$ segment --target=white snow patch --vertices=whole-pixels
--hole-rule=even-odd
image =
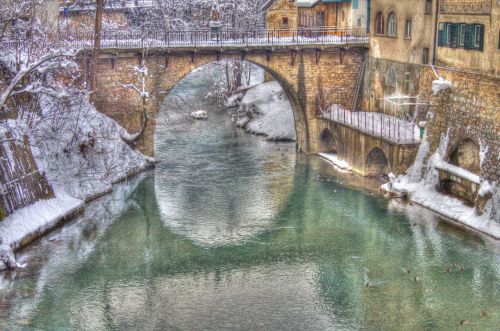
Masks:
[[[259,84],[248,90],[243,98],[238,112],[240,116],[236,122],[238,126],[245,127],[249,132],[264,135],[273,140],[296,140],[295,122],[293,112],[289,101],[278,82],[273,81]]]
[[[351,171],[353,169],[352,168],[346,161],[342,160],[339,159],[337,154],[335,153],[320,153],[319,155],[325,159],[331,164],[335,167],[341,170],[347,171]]]
[[[436,95],[445,90],[450,89],[452,88],[452,84],[450,81],[446,80],[441,77],[439,77],[439,79],[433,81],[432,84],[432,88],[434,95]]]
[[[195,111],[190,114],[190,115],[193,119],[200,120],[205,120],[209,118],[207,111],[199,110],[200,111]]]
[[[492,191],[493,197],[492,201],[487,204],[484,215],[478,216],[474,207],[470,207],[460,200],[456,198],[438,192],[439,177],[437,169],[442,169],[450,172],[458,176],[480,184],[480,177],[461,168],[449,164],[444,161],[445,154],[448,144],[449,138],[448,134],[442,137],[438,150],[429,159],[426,172],[424,175],[424,160],[429,151],[429,146],[426,135],[417,154],[416,160],[413,166],[409,169],[408,174],[402,175],[388,183],[382,186],[382,190],[399,195],[408,195],[412,201],[436,212],[445,217],[463,224],[474,229],[500,239],[500,222],[495,220],[494,213],[498,210],[496,204],[498,201],[498,191],[496,186],[483,181],[481,185],[480,193],[485,195]]]

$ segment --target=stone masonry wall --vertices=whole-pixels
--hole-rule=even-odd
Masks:
[[[179,49],[167,55],[163,50],[149,50],[144,59],[149,73],[145,84],[152,97],[147,103],[148,111],[152,118],[138,147],[145,155],[154,156],[154,137],[155,123],[154,118],[158,113],[165,97],[177,83],[195,69],[218,60],[242,58],[260,66],[277,80],[289,97],[295,117],[298,140],[298,149],[307,153],[316,153],[318,142],[318,128],[316,116],[320,99],[326,104],[339,104],[348,109],[352,107],[353,98],[356,81],[366,50],[361,48],[352,48],[341,53],[339,49],[334,49],[319,51],[307,48],[295,50],[276,48],[272,51],[264,49],[257,49],[243,53],[239,50],[226,50],[218,55],[218,50],[201,53],[194,53],[189,49]],[[98,72],[96,91],[94,99],[97,109],[111,117],[132,133],[138,132],[141,124],[142,99],[135,91],[123,88],[123,84],[138,83],[140,79],[133,67],[140,64],[143,51],[106,50],[102,55]],[[329,91],[320,97],[319,91]],[[82,62],[86,61],[82,55]]]
[[[439,75],[453,83],[453,88],[432,98],[434,106],[432,110],[432,118],[427,125],[429,143],[432,151],[437,149],[442,136],[448,134],[449,138],[449,143],[446,153],[448,158],[457,145],[467,139],[474,141],[477,145],[482,146],[484,154],[481,166],[481,177],[492,182],[499,181],[499,169],[500,141],[499,137],[500,127],[500,92],[498,88],[500,84],[500,79],[488,77],[482,75],[444,69],[437,69]],[[427,67],[423,72],[419,88],[430,95],[432,83],[436,78],[431,69]]]

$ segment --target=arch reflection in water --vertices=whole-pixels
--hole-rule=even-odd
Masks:
[[[246,133],[239,129],[229,120],[230,116],[220,105],[207,101],[205,97],[210,91],[210,85],[200,84],[206,75],[224,80],[224,72],[218,71],[219,66],[209,65],[184,78],[171,92],[168,98],[180,98],[183,103],[167,102],[170,118],[183,119],[194,109],[204,109],[210,113],[208,122],[194,122],[174,121],[158,125],[155,140],[157,144],[155,155],[166,163],[159,164],[156,175],[156,192],[158,202],[165,224],[176,232],[189,238],[199,245],[209,246],[230,244],[244,241],[263,231],[270,223],[291,190],[295,157],[293,143],[277,145]],[[263,72],[254,70],[256,81]]]

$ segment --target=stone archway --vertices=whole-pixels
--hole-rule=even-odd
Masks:
[[[439,169],[439,186],[438,188],[440,192],[454,196],[473,206],[475,202],[478,194],[479,186],[479,180],[473,181],[473,175],[479,176],[481,171],[480,151],[480,147],[476,142],[469,138],[466,138],[457,143],[451,148],[446,161],[450,164],[465,170],[471,174],[467,175],[459,175],[459,173],[450,172],[447,168]]]
[[[336,153],[338,152],[337,147],[335,143],[335,138],[332,132],[328,128],[324,128],[321,132],[319,136],[319,144],[318,151],[321,153],[329,152],[330,153]]]
[[[468,138],[461,141],[452,148],[447,159],[448,163],[459,167],[467,170],[479,176],[481,170],[480,161],[480,146],[471,139]]]
[[[353,96],[345,91],[354,91],[356,80],[346,79],[359,72],[366,50],[360,48],[347,50],[339,56],[338,48],[318,51],[317,49],[279,47],[238,50],[228,47],[224,49],[212,48],[200,51],[192,48],[178,48],[174,49],[154,48],[146,50],[140,49],[107,49],[102,51],[97,72],[97,82],[93,98],[94,104],[99,111],[111,117],[131,133],[136,133],[141,129],[142,115],[142,98],[130,89],[124,89],[123,86],[137,80],[137,75],[133,68],[144,62],[148,69],[145,83],[150,96],[147,102],[147,111],[153,119],[149,121],[143,136],[137,142],[137,149],[149,156],[154,156],[154,137],[156,124],[154,119],[159,112],[161,104],[170,91],[178,84],[180,80],[196,69],[214,62],[229,59],[244,60],[259,66],[279,83],[288,97],[293,111],[297,136],[297,150],[306,153],[317,153],[319,146],[317,118],[315,112],[315,104],[319,81],[332,83],[338,81],[345,82],[345,89],[332,92],[326,101],[330,104],[338,104],[347,108],[352,105]],[[89,58],[82,54],[82,62]]]
[[[371,150],[368,154],[366,159],[365,168],[365,176],[375,176],[383,174],[387,174],[389,170],[389,165],[387,157],[381,149],[376,147]]]

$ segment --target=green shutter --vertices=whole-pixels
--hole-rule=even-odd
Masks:
[[[467,49],[474,49],[474,43],[475,29],[473,24],[469,24],[467,25],[466,26],[465,43],[464,48]]]
[[[442,47],[445,46],[446,40],[446,25],[445,23],[441,23],[439,24],[438,37],[438,46]]]
[[[481,23],[479,32],[480,34],[480,42],[478,47],[475,48],[483,52],[484,42],[484,24],[483,26]]]
[[[459,47],[459,24],[450,24],[451,41],[450,46],[451,48],[455,48]]]
[[[359,6],[358,1],[360,0],[352,0],[352,9],[359,9]]]

